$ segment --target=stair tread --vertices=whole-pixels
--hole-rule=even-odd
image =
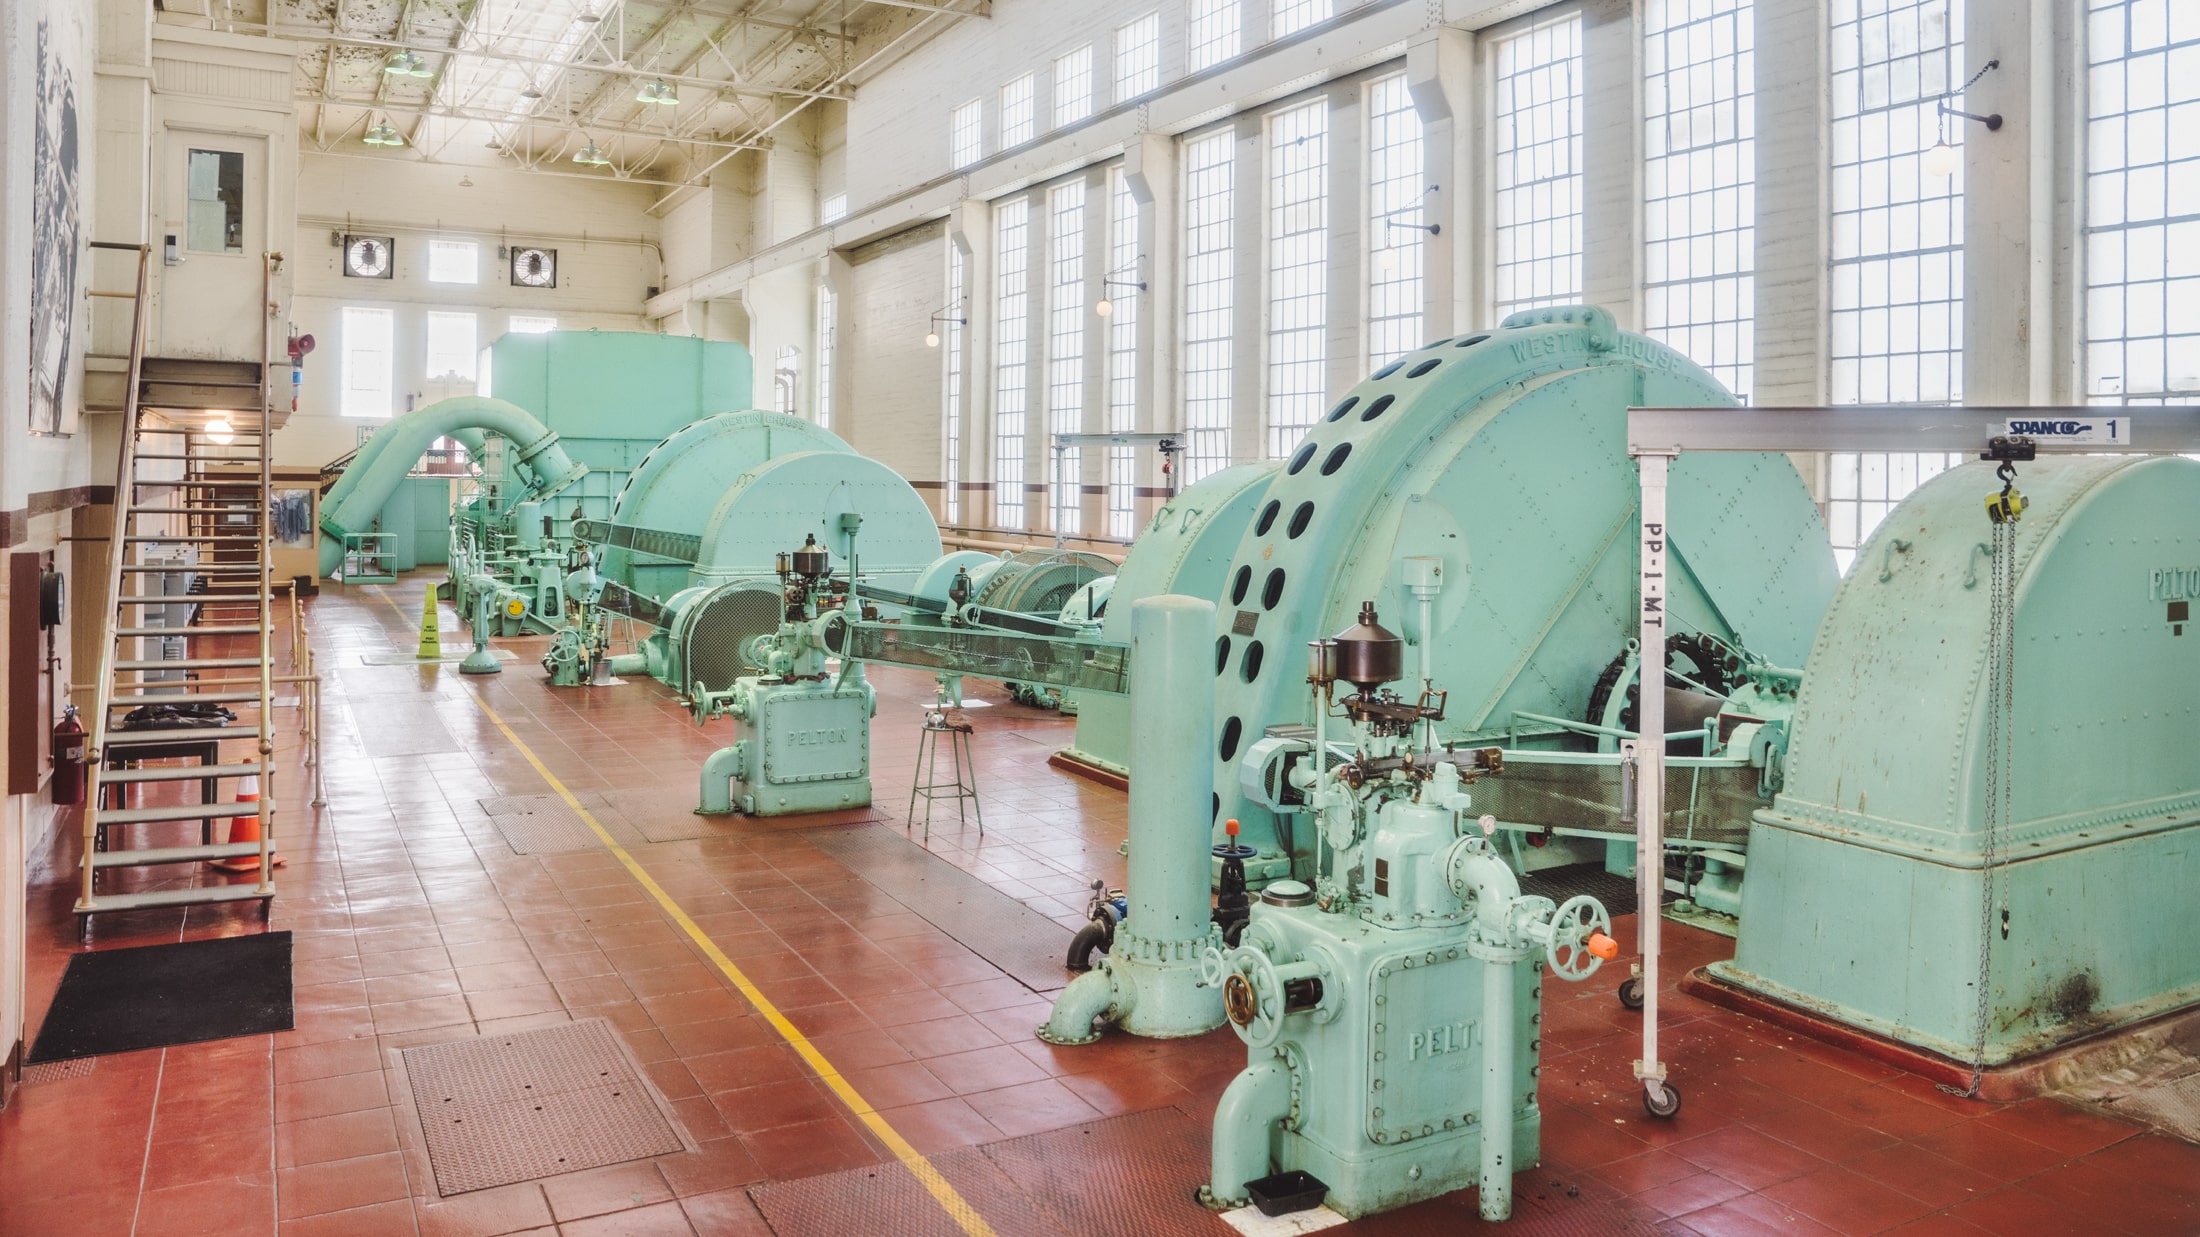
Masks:
[[[263,629],[257,625],[223,625],[174,628],[160,627],[145,627],[117,628],[113,633],[118,636],[221,635],[257,634]]]
[[[227,725],[223,726],[169,727],[111,731],[105,738],[105,745],[109,747],[252,738],[258,737],[258,726]]]
[[[242,843],[226,843],[169,847],[121,849],[94,853],[92,865],[95,870],[257,856],[261,849],[259,841]]]
[[[236,764],[151,766],[124,769],[102,770],[98,776],[102,784],[115,784],[197,780],[218,777],[265,776],[269,767],[265,763],[252,762]]]
[[[111,708],[133,708],[146,705],[184,703],[213,704],[254,703],[260,699],[260,693],[250,692],[185,693],[112,696],[107,706]]]
[[[240,804],[232,803],[184,804],[136,808],[96,809],[93,814],[94,823],[100,825],[118,825],[220,819],[256,814],[250,810],[240,811]]]
[[[255,883],[232,884],[130,893],[108,893],[80,902],[75,908],[75,913],[82,915],[125,910],[266,899],[273,896],[271,892],[262,892]]]
[[[121,661],[114,664],[112,668],[118,671],[134,671],[180,669],[226,669],[258,667],[261,663],[257,657],[239,657],[235,658],[191,658],[158,661],[138,660]]]

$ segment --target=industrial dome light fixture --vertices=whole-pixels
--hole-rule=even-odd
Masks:
[[[1939,130],[1938,142],[1922,154],[1922,167],[1927,174],[1939,178],[1947,178],[1955,173],[1960,163],[1959,152],[1949,143],[1946,117],[1952,116],[1981,123],[1990,131],[1998,131],[2004,123],[2000,113],[1976,114],[1949,107],[1946,101],[1949,96],[1963,94],[1989,72],[1999,68],[1998,58],[1990,60],[1962,86],[1941,96],[1937,106]]]
[[[675,87],[670,83],[662,79],[653,79],[642,84],[638,90],[636,97],[638,102],[672,106],[679,102]]]
[[[930,327],[925,337],[925,343],[928,348],[936,348],[940,346],[941,338],[937,326],[943,321],[963,326],[968,326],[968,316],[957,316],[951,313],[952,306],[947,306],[930,316]]]
[[[402,147],[407,143],[394,127],[383,121],[374,125],[367,130],[363,137],[365,144],[392,147]]]
[[[581,23],[593,25],[601,21],[601,15],[597,13],[591,8],[585,8],[575,15],[574,20]]]
[[[400,50],[392,55],[382,68],[385,73],[393,76],[430,77],[432,73],[425,60],[419,53],[409,50]]]
[[[1114,270],[1107,272],[1102,279],[1102,295],[1094,305],[1094,313],[1103,318],[1113,315],[1114,304],[1105,291],[1110,287],[1126,287],[1142,292],[1148,290],[1148,283],[1142,280],[1119,280],[1111,277],[1133,270],[1144,259],[1142,254]]]
[[[603,166],[609,164],[610,160],[598,146],[591,141],[574,154],[572,161],[576,163],[591,166]]]

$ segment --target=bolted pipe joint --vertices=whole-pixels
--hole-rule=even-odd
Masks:
[[[1268,1176],[1274,1155],[1274,1142],[1277,1124],[1291,1117],[1299,1084],[1287,1059],[1277,1056],[1251,1064],[1228,1085],[1218,1105],[1212,1142],[1209,1181],[1197,1192],[1200,1203],[1213,1210],[1228,1210],[1249,1203],[1246,1183]]]

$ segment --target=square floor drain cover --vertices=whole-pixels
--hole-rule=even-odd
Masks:
[[[530,854],[589,850],[600,845],[599,838],[575,810],[560,797],[545,795],[482,800],[482,806],[491,813],[491,820],[516,854]]]
[[[446,1196],[680,1151],[684,1145],[605,1019],[589,1019],[562,1026],[405,1049],[403,1055],[439,1195]]]

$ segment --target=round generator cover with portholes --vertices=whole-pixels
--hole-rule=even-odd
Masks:
[[[1023,551],[1008,559],[989,577],[973,599],[974,603],[989,609],[1044,615],[1058,614],[1081,587],[1093,580],[1116,573],[1115,563],[1096,555],[1070,551]]]
[[[1215,767],[1217,818],[1239,817],[1253,841],[1275,836],[1267,811],[1240,797],[1237,761],[1271,726],[1311,724],[1305,646],[1351,626],[1364,602],[1408,641],[1403,696],[1417,695],[1424,648],[1434,688],[1450,693],[1438,742],[1500,735],[1518,711],[1578,718],[1605,664],[1636,628],[1638,475],[1624,432],[1630,406],[1710,406],[1735,402],[1713,377],[1666,345],[1619,330],[1609,311],[1572,305],[1511,315],[1499,328],[1436,341],[1379,370],[1340,399],[1288,454],[1232,558],[1218,602]],[[1669,495],[1676,563],[1668,604],[1676,630],[1701,631],[1782,665],[1798,665],[1838,580],[1826,530],[1801,476],[1785,455],[1693,453],[1675,463]],[[1426,623],[1404,577],[1407,558],[1439,560],[1441,583]]]

